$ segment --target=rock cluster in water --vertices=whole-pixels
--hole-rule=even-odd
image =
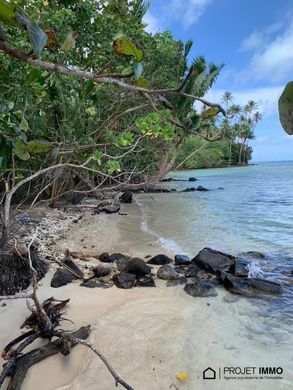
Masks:
[[[99,257],[100,263],[91,269],[92,275],[86,280],[82,271],[71,259],[65,258],[64,267],[56,271],[51,282],[51,287],[59,287],[70,283],[76,279],[84,279],[80,286],[91,288],[100,287],[108,288],[114,284],[117,288],[128,289],[135,287],[156,287],[156,280],[160,279],[166,281],[166,286],[173,286],[184,285],[184,291],[189,295],[195,297],[212,297],[217,295],[217,287],[222,285],[230,292],[243,295],[256,297],[263,296],[273,296],[282,294],[282,287],[279,283],[265,279],[257,278],[250,278],[248,274],[248,265],[252,257],[262,258],[264,255],[258,252],[247,252],[247,254],[236,257],[229,254],[208,248],[204,248],[192,259],[185,255],[176,255],[174,260],[164,254],[159,254],[146,261],[140,258],[133,258],[120,253],[102,253]]]

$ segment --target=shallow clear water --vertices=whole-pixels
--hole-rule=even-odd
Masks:
[[[266,259],[254,260],[263,272],[265,278],[278,281],[283,283],[284,293],[281,298],[264,300],[250,300],[253,304],[261,307],[260,316],[264,318],[268,318],[275,324],[282,323],[284,327],[293,324],[293,310],[292,305],[293,291],[293,162],[264,163],[246,167],[181,171],[173,172],[168,176],[180,179],[197,178],[197,182],[180,181],[161,184],[169,188],[183,189],[200,185],[211,190],[207,192],[199,192],[145,195],[138,196],[137,201],[142,209],[144,221],[140,227],[149,233],[165,248],[174,252],[186,253],[193,256],[205,246],[231,253],[236,255],[246,251],[257,250],[266,254]]]

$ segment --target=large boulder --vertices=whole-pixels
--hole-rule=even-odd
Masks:
[[[114,285],[115,283],[116,287],[124,289],[130,289],[133,287],[134,287],[136,280],[136,276],[133,274],[128,273],[124,272],[120,272],[122,273],[116,274],[113,277]]]
[[[176,270],[169,265],[164,265],[160,267],[157,272],[157,277],[164,280],[175,280],[179,279],[180,275]]]
[[[234,264],[235,258],[234,256],[209,248],[205,248],[199,252],[197,256],[192,259],[191,263],[196,265],[210,272],[215,273],[218,271],[228,271],[230,267]]]
[[[172,262],[172,259],[171,259],[167,256],[163,254],[158,254],[152,258],[146,263],[150,264],[159,265],[163,265],[168,264]]]
[[[127,262],[123,271],[132,274],[133,274],[138,278],[144,277],[145,276],[151,273],[152,268],[148,265],[147,265],[143,259],[137,258],[133,258]]]
[[[189,265],[190,264],[190,260],[188,256],[184,255],[175,255],[175,265],[181,266],[185,265]]]
[[[217,296],[218,294],[214,287],[207,281],[205,280],[200,280],[193,283],[186,284],[185,288],[184,286],[184,291],[189,295],[193,296],[194,297],[210,297]]]
[[[251,296],[258,297],[256,296],[277,295],[281,295],[283,290],[281,285],[277,282],[269,281],[264,279],[252,278],[237,277],[227,273],[222,273],[222,278],[224,285],[229,291],[246,296]]]
[[[74,280],[77,279],[72,273],[65,269],[61,268],[60,268],[56,270],[51,281],[51,287],[56,288],[66,285],[70,283]]]
[[[248,277],[248,269],[249,261],[245,259],[237,258],[229,269],[229,272],[234,274],[235,276],[244,277]]]

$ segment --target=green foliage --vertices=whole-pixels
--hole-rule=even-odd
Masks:
[[[162,139],[166,141],[171,140],[175,134],[175,130],[168,120],[173,117],[170,111],[165,110],[160,113],[153,112],[144,117],[138,118],[135,123],[137,127],[142,134],[151,138],[158,138]]]
[[[279,114],[280,121],[284,130],[290,135],[293,135],[293,80],[286,85],[286,86],[281,96],[280,97],[278,102]]]
[[[219,116],[214,109],[205,108],[203,112],[195,110],[191,99],[173,94],[155,107],[149,106],[143,94],[122,90],[115,86],[96,83],[92,81],[63,76],[34,68],[14,60],[0,52],[0,62],[8,64],[0,68],[0,155],[1,179],[10,180],[12,163],[17,178],[51,165],[67,161],[76,164],[82,164],[86,161],[90,170],[81,172],[85,179],[96,184],[103,182],[103,174],[120,177],[126,172],[142,172],[146,175],[153,175],[158,168],[164,149],[174,151],[179,143],[186,138],[189,130],[206,135],[219,125]],[[192,45],[191,40],[184,44],[167,32],[152,35],[146,32],[142,18],[146,11],[149,2],[141,0],[103,0],[96,2],[85,0],[48,1],[46,6],[42,0],[15,0],[15,6],[3,22],[3,12],[1,27],[11,45],[30,55],[40,56],[42,60],[65,65],[71,69],[82,69],[109,76],[113,75],[123,82],[149,89],[177,88],[188,73],[188,55]],[[204,58],[199,57],[192,61],[192,74],[184,88],[184,92],[202,96],[208,91],[222,68],[210,63]],[[226,137],[223,143],[214,143],[209,150],[211,164],[219,164],[230,159],[230,138]],[[190,149],[189,142],[204,142],[196,137],[190,137],[190,141],[183,142],[179,157],[183,158]],[[187,127],[186,131],[173,125],[171,121],[181,121]],[[12,13],[16,10],[18,16],[16,21]],[[20,26],[28,30],[26,35]],[[234,136],[233,144],[239,141]],[[59,184],[63,182],[62,172]],[[173,107],[172,111],[163,107]],[[203,160],[196,165],[204,165]]]
[[[0,0],[0,21],[4,22],[5,23],[11,23],[14,21],[15,17],[15,4],[11,2],[7,2],[3,0]]]
[[[130,56],[134,57],[136,61],[141,61],[143,54],[142,50],[138,48],[136,44],[129,39],[124,37],[118,39],[113,42],[113,49],[119,54]]]

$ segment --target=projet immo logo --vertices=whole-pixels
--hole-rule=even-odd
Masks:
[[[216,378],[216,371],[210,367],[209,367],[203,371],[203,379],[208,380],[215,380]]]
[[[283,369],[282,367],[269,367],[271,366],[263,367],[249,366],[245,367],[233,366],[225,366],[227,367],[218,368],[216,374],[216,370],[210,367],[206,368],[203,372],[203,380],[222,380],[231,381],[235,380],[239,381],[252,380],[264,380],[268,379],[273,380],[278,380],[282,379]]]

